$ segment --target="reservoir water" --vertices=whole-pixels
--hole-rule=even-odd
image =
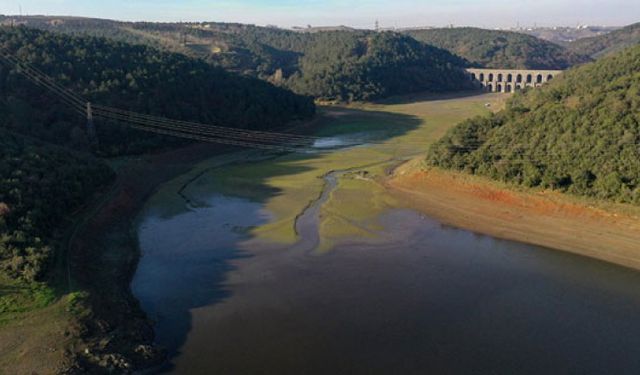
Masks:
[[[377,219],[382,228],[376,239],[346,238],[328,252],[313,251],[318,242],[317,215],[328,190],[298,218],[299,243],[291,246],[262,242],[252,236],[251,229],[272,219],[262,203],[221,193],[202,180],[194,191],[173,192],[168,186],[149,202],[139,219],[138,234],[143,256],[131,287],[156,325],[157,341],[171,351],[170,362],[163,372],[185,374],[580,374],[640,373],[640,273],[583,257],[514,242],[500,240],[443,225],[412,210],[388,209]],[[336,174],[327,175],[325,189],[335,189]]]

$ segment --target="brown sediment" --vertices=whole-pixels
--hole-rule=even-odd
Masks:
[[[385,183],[390,192],[403,200],[408,207],[415,208],[447,224],[500,238],[518,241],[579,254],[640,270],[640,207],[626,205],[600,204],[568,196],[562,193],[545,191],[538,192],[517,191],[482,178],[459,173],[421,167],[417,160],[398,167]]]

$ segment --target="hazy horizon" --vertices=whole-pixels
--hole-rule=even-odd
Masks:
[[[178,22],[232,22],[287,27],[311,25],[316,26],[333,26],[342,25],[360,28],[373,28],[377,19],[382,28],[432,26],[473,26],[489,28],[508,28],[518,26],[570,26],[585,25],[622,26],[637,22],[640,15],[640,3],[626,0],[594,1],[566,0],[562,1],[540,0],[493,1],[489,4],[478,0],[433,1],[399,0],[390,5],[381,0],[359,0],[346,3],[335,0],[320,1],[316,0],[261,0],[221,1],[214,4],[201,0],[163,0],[153,1],[147,0],[133,1],[115,0],[108,3],[91,0],[80,3],[72,0],[54,0],[45,2],[36,0],[3,0],[0,4],[0,14],[14,15],[42,15],[102,18],[125,21]]]

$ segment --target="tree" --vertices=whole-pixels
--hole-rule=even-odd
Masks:
[[[551,188],[576,194],[629,203],[640,204],[640,115],[640,45],[590,64],[572,69],[541,89],[517,94],[509,101],[506,110],[494,115],[472,119],[459,124],[429,150],[427,161],[432,165],[466,171],[504,181],[535,187]]]

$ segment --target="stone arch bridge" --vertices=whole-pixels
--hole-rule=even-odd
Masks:
[[[520,70],[498,69],[479,69],[471,68],[466,70],[471,80],[481,87],[490,92],[502,92],[509,93],[517,91],[527,87],[538,87],[550,81],[564,71],[560,70]]]

